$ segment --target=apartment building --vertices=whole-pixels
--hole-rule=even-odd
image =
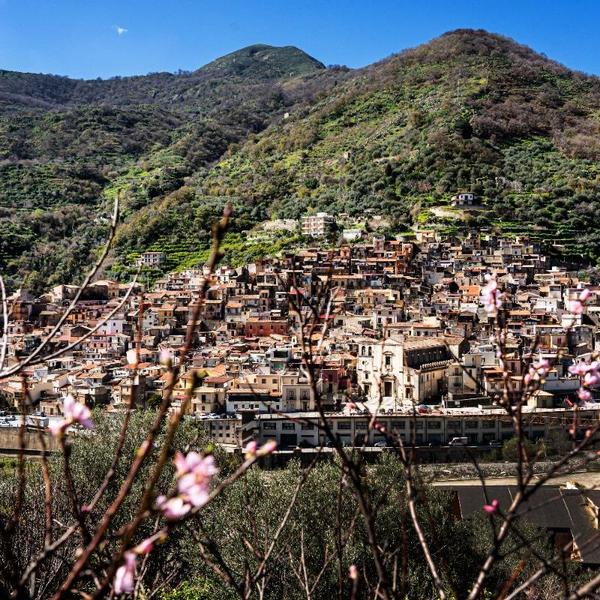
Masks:
[[[305,236],[317,238],[324,237],[333,230],[335,223],[335,218],[331,215],[325,212],[320,212],[313,215],[309,215],[302,218],[302,231]]]

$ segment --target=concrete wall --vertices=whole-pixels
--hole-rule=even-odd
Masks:
[[[0,428],[0,453],[8,453],[12,454],[18,452],[20,447],[19,434],[20,432],[18,427],[8,427],[4,428]],[[43,449],[42,443],[40,439],[40,432],[29,428],[25,432],[24,438],[25,444],[25,453],[41,453]],[[55,438],[50,435],[46,432],[41,432],[41,434],[44,438],[47,450],[52,451],[57,451],[59,446]]]

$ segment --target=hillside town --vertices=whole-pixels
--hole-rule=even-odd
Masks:
[[[231,449],[243,447],[249,440],[275,440],[280,448],[311,448],[326,443],[321,430],[315,425],[322,410],[342,445],[386,446],[385,429],[418,446],[498,446],[514,435],[514,426],[502,404],[521,394],[531,361],[547,364],[523,409],[523,421],[529,439],[562,440],[578,412],[578,434],[600,415],[600,403],[592,381],[583,398],[576,362],[591,363],[600,342],[600,305],[595,287],[582,280],[580,273],[543,253],[537,244],[522,238],[503,238],[474,231],[460,237],[426,229],[393,239],[367,233],[361,241],[330,247],[318,240],[327,234],[329,217],[323,212],[303,221],[306,235],[315,239],[311,247],[237,268],[220,265],[212,275],[202,269],[174,272],[157,281],[151,291],[106,279],[93,282],[44,353],[67,350],[42,364],[25,368],[27,392],[36,416],[44,422],[60,417],[67,394],[89,407],[118,412],[129,406],[152,408],[160,404],[168,382],[167,363],[179,364],[179,354],[205,278],[210,277],[193,342],[193,350],[174,389],[171,411],[182,410],[218,444]],[[38,299],[21,289],[9,298],[7,367],[33,352],[56,325],[77,290],[76,286],[60,285]],[[19,374],[0,381],[0,397],[5,410],[1,425],[10,426],[10,412],[21,412],[24,400],[23,375]],[[505,318],[502,348],[499,352],[497,317],[485,308],[482,294],[491,274],[502,292]],[[569,307],[586,289],[590,299],[575,312]],[[139,264],[154,264],[162,258],[156,253],[140,257]],[[376,413],[379,427],[371,427],[369,421]],[[310,370],[306,368],[307,343],[311,359]]]

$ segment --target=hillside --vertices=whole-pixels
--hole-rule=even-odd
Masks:
[[[287,122],[276,124],[221,161],[208,175],[196,181],[202,194],[212,196],[247,197],[253,206],[262,206],[270,214],[298,216],[310,207],[358,213],[370,207],[394,218],[398,228],[418,220],[431,221],[428,207],[446,203],[455,190],[475,191],[489,208],[479,218],[485,224],[498,224],[508,230],[545,230],[550,238],[580,242],[570,246],[575,254],[584,250],[598,258],[600,237],[595,232],[600,196],[600,81],[568,70],[509,40],[483,32],[457,31],[369,67],[306,111],[296,111]]]
[[[117,190],[123,192],[125,219],[143,206],[183,186],[186,177],[219,158],[231,144],[263,129],[271,119],[300,98],[293,85],[283,88],[295,78],[328,75],[323,65],[296,48],[253,46],[224,57],[192,73],[174,75],[166,73],[101,81],[81,81],[60,77],[0,71],[0,266],[13,286],[24,282],[37,290],[72,279],[106,234],[105,216]]]
[[[572,71],[504,37],[481,31],[459,30],[360,70],[329,69],[297,48],[257,45],[229,54],[190,74],[160,74],[103,81],[76,81],[59,77],[0,72],[0,263],[14,286],[23,281],[37,289],[73,278],[94,251],[105,230],[104,216],[115,193],[123,191],[125,211],[111,274],[120,276],[137,252],[150,248],[166,250],[168,268],[194,264],[203,258],[208,240],[208,224],[228,199],[234,202],[237,218],[229,245],[232,255],[244,258],[270,249],[258,246],[241,255],[238,234],[267,217],[300,215],[311,209],[324,208],[358,214],[370,208],[391,218],[392,233],[418,222],[453,228],[476,224],[512,232],[531,232],[540,239],[559,242],[572,254],[600,258],[600,236],[594,226],[600,211],[600,80]],[[485,209],[451,218],[441,210],[455,190],[471,190],[481,196]]]

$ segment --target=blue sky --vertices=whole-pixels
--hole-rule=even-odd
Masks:
[[[218,0],[0,0],[0,69],[50,73],[88,78],[147,73],[157,71],[193,70],[217,57],[249,44],[296,45],[327,64],[345,64],[352,67],[362,66],[408,47],[413,47],[449,30],[461,27],[482,28],[509,36],[572,68],[600,75],[600,1],[588,0]]]

